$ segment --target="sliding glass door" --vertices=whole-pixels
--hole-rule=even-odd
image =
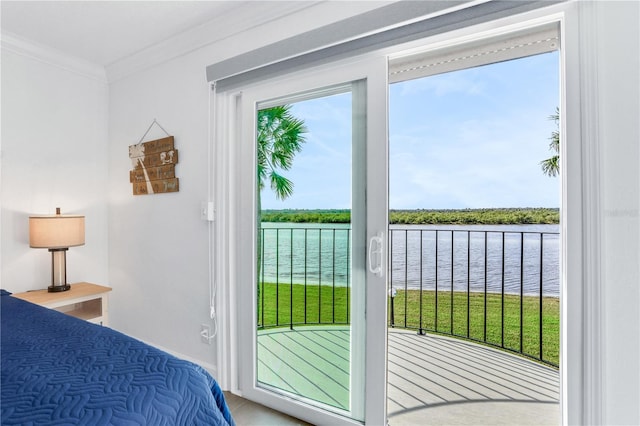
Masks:
[[[384,424],[385,418],[386,356],[386,258],[384,253],[387,226],[386,105],[373,105],[368,99],[386,99],[386,64],[383,58],[308,72],[246,89],[239,96],[242,138],[243,175],[252,176],[251,191],[237,196],[252,210],[239,219],[251,229],[249,243],[245,243],[246,263],[241,275],[239,292],[250,297],[241,301],[239,320],[240,388],[244,396],[316,424]]]

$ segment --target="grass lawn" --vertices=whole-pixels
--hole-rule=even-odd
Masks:
[[[435,320],[435,291],[423,291],[422,300],[422,329],[428,331],[436,331],[482,341],[509,349],[520,351],[520,297],[516,295],[505,295],[503,304],[501,294],[488,294],[486,300],[486,336],[485,333],[485,301],[483,293],[470,293],[468,300],[466,292],[453,292],[453,321],[451,321],[452,292],[438,292],[437,331]],[[542,359],[557,365],[559,361],[559,298],[542,297]],[[533,296],[525,296],[522,300],[523,324],[522,352],[538,359],[540,352],[539,324],[540,298]],[[398,291],[394,300],[394,326],[402,328],[420,329],[420,292],[416,290],[408,290],[405,295],[405,291]],[[504,305],[504,327],[502,315]],[[392,313],[389,306],[389,318]]]
[[[428,332],[432,331],[466,337],[514,350],[520,351],[520,297],[515,295],[504,295],[504,303],[500,294],[488,294],[486,300],[486,336],[485,331],[485,299],[483,293],[473,293],[453,292],[453,322],[452,318],[452,292],[438,292],[437,325],[436,329],[435,291],[422,291],[422,325],[420,325],[420,292],[416,290],[399,290],[393,300],[394,326],[398,328],[422,329]],[[267,284],[261,288],[258,304],[258,323],[267,327],[303,324],[349,324],[349,289],[343,287],[319,286],[289,285]],[[559,365],[559,298],[542,297],[542,360]],[[522,352],[539,358],[539,321],[540,297],[526,296],[522,299],[523,323]],[[391,321],[391,299],[388,311]],[[504,308],[504,327],[502,318]]]

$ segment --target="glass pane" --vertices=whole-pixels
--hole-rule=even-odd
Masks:
[[[527,415],[517,407],[496,411],[491,404],[507,395],[522,395],[538,404],[536,421],[543,423],[559,418],[558,369],[539,366],[538,362],[559,366],[560,307],[560,178],[544,164],[558,162],[559,55],[558,51],[396,83],[390,86],[390,138],[389,142],[390,210],[389,338],[388,409],[391,425],[412,424],[430,416],[436,404],[439,421],[446,424],[458,421],[460,404],[473,402],[476,412],[486,412],[485,421],[497,424],[517,423]],[[486,350],[486,346],[507,350],[504,354]],[[407,383],[407,370],[417,379]],[[531,377],[527,383],[519,381],[524,376]],[[484,381],[492,376],[501,380]]]
[[[256,366],[258,386],[289,395],[313,404],[320,404],[335,411],[352,411],[352,366],[353,267],[351,214],[352,206],[352,92],[343,90],[334,91],[330,95],[272,106],[273,102],[259,106],[257,117],[259,209],[257,307],[257,355]]]

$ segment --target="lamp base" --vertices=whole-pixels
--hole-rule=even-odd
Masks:
[[[66,252],[69,248],[53,248],[48,250],[52,253],[52,269],[51,284],[48,288],[48,292],[63,292],[69,290],[71,286],[67,283],[66,268]]]
[[[61,292],[70,290],[71,286],[68,284],[64,284],[66,285],[58,285],[56,286],[52,285],[48,287],[48,292]]]

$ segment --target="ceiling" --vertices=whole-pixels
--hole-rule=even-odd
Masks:
[[[206,25],[214,29],[215,34],[207,31],[212,41],[227,38],[249,22],[254,26],[314,5],[317,1],[83,1],[10,1],[2,0],[1,4],[1,28],[3,33],[25,39],[101,66],[107,67],[179,35]],[[240,19],[244,25],[237,25]]]

